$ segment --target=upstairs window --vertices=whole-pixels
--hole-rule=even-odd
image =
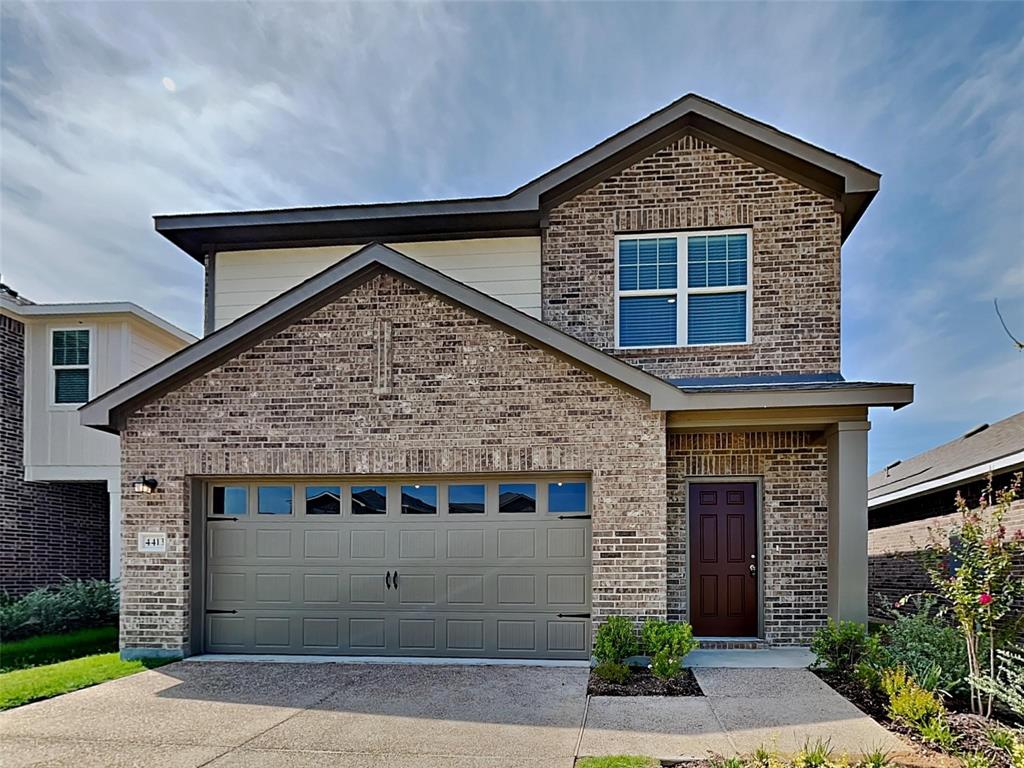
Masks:
[[[86,328],[72,330],[55,330],[51,332],[51,363],[53,371],[53,404],[81,404],[89,401],[90,381],[90,331]]]
[[[741,344],[750,342],[751,286],[750,281],[751,235],[748,229],[623,238],[617,239],[617,346],[621,348],[670,347],[718,344]]]

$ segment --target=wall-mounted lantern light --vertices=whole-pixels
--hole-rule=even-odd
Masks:
[[[157,479],[145,476],[141,476],[133,482],[133,490],[137,493],[141,493],[150,494],[154,492],[158,484]]]

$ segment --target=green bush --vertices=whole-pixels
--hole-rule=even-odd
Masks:
[[[627,665],[618,662],[608,661],[604,661],[594,667],[593,672],[596,676],[610,683],[621,684],[625,683],[631,676],[631,671]]]
[[[624,617],[618,616],[611,616],[598,628],[595,638],[594,655],[598,662],[605,662],[609,661],[619,663],[624,659],[637,654],[638,645],[632,622]]]
[[[648,618],[643,626],[641,635],[644,652],[653,657],[659,652],[664,650],[681,659],[698,647],[698,642],[693,638],[692,627],[687,622],[672,623],[658,619]]]
[[[917,729],[919,734],[923,740],[944,752],[951,752],[953,748],[956,738],[947,722],[941,717],[933,717],[919,724]]]
[[[82,628],[107,626],[117,623],[119,597],[116,585],[110,582],[98,580],[74,580],[66,579],[60,586],[36,589],[18,600],[9,600],[0,605],[0,639],[10,641],[38,635],[66,632]]]
[[[934,601],[926,599],[918,602],[916,612],[912,614],[894,614],[894,622],[883,629],[881,649],[885,666],[904,666],[920,685],[928,689],[955,693],[966,690],[968,672],[967,649],[961,633],[955,628],[935,618]]]
[[[837,623],[829,619],[828,624],[817,631],[812,639],[811,648],[816,657],[816,665],[832,671],[853,673],[860,664],[877,658],[879,647],[878,639],[869,634],[865,626],[856,622],[845,621]]]
[[[984,675],[971,678],[978,690],[996,697],[1020,718],[1024,718],[1024,645],[996,651],[997,663],[997,671],[995,675]]]
[[[888,714],[893,720],[918,729],[931,720],[942,717],[945,712],[941,702],[935,693],[926,690],[916,683],[903,666],[884,670],[881,679],[881,686],[888,698]]]

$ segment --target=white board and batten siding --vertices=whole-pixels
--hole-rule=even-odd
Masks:
[[[541,246],[539,237],[516,237],[447,241],[395,243],[389,246],[401,253],[535,317],[540,318],[541,294]],[[217,254],[214,284],[214,326],[219,329],[360,249],[360,245],[222,252]]]
[[[62,329],[86,329],[90,330],[89,397],[95,397],[155,364],[185,346],[184,341],[123,313],[115,314],[78,315],[20,318],[25,324],[26,341],[24,462],[27,480],[52,481],[116,480],[121,466],[118,437],[81,426],[77,405],[54,405],[50,340],[52,331]]]

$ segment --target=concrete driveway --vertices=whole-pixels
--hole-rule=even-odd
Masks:
[[[805,669],[694,669],[705,697],[592,697],[588,704],[585,692],[588,669],[576,667],[359,665],[326,663],[217,662],[178,663],[0,714],[0,764],[6,768],[29,766],[158,766],[169,768],[322,768],[570,768],[578,755],[642,754],[675,759],[750,752],[760,745],[774,744],[784,752],[796,751],[808,741],[828,739],[837,752],[859,753],[876,747],[898,754],[908,748]]]
[[[587,669],[498,666],[429,666],[181,662],[0,714],[0,764],[7,768],[42,765],[81,768],[116,766],[160,766],[164,768],[299,768],[327,766],[354,768],[567,768],[572,766],[585,710]]]

